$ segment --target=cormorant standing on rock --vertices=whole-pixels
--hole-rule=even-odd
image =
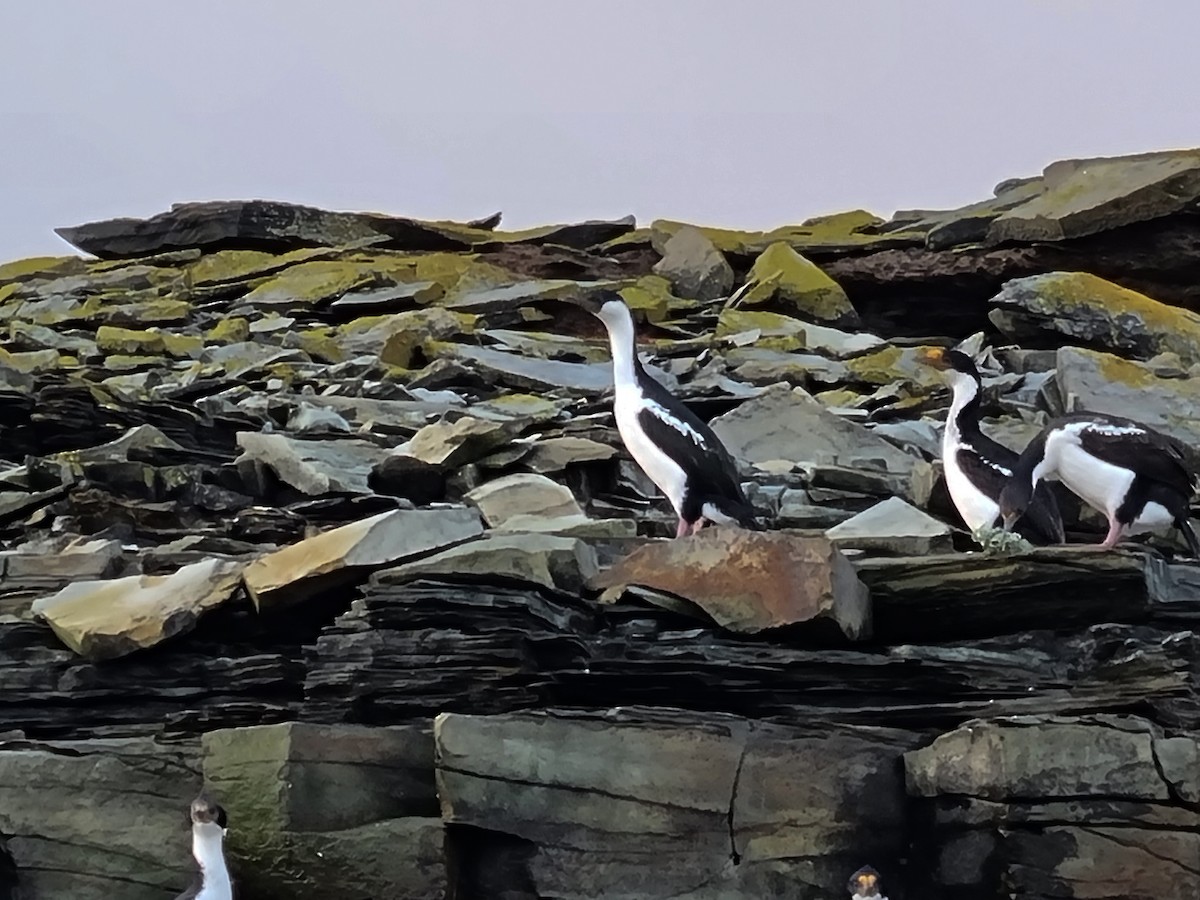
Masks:
[[[709,426],[645,371],[636,353],[635,329],[631,312],[618,293],[604,290],[567,299],[601,319],[608,331],[613,362],[614,414],[619,435],[633,458],[670,501],[678,517],[676,538],[696,533],[706,521],[762,530],[742,489],[735,461]]]
[[[232,900],[232,882],[224,855],[223,839],[227,826],[227,817],[224,809],[203,794],[191,803],[190,816],[192,823],[192,853],[199,870],[196,881],[184,892],[178,895],[176,900]]]
[[[995,526],[1000,514],[999,497],[1010,479],[1020,454],[984,435],[980,426],[980,398],[982,387],[978,369],[970,357],[960,351],[927,347],[920,355],[923,362],[941,372],[954,393],[943,436],[942,455],[945,478],[950,496],[962,518],[977,540],[981,540],[981,533]],[[1040,544],[1064,543],[1065,537],[1060,512],[1050,485],[1042,484],[1034,492],[1018,531],[1028,542]]]
[[[1058,480],[1079,497],[1108,518],[1109,530],[1100,546],[1111,550],[1124,535],[1160,530],[1173,524],[1183,534],[1192,556],[1200,558],[1200,545],[1189,521],[1189,506],[1197,477],[1188,463],[1185,448],[1176,440],[1130,419],[1089,412],[1062,417],[1050,422],[1020,455],[1013,477],[999,499],[1005,527],[1010,528],[1027,512],[1032,491],[1045,480]]]

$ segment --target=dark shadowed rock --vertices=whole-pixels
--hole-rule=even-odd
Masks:
[[[870,636],[871,614],[868,590],[858,579],[850,562],[824,537],[753,533],[731,528],[712,527],[691,538],[646,544],[620,559],[593,581],[595,587],[619,591],[634,584],[673,594],[694,604],[724,628],[749,633],[819,619],[832,619],[847,636],[854,638]]]
[[[366,242],[408,250],[462,250],[470,246],[470,242],[433,223],[371,213],[344,213],[273,201],[221,201],[174,204],[170,210],[145,219],[121,218],[55,229],[62,238],[84,252],[106,259],[138,256],[174,249],[196,247],[204,249],[277,249],[308,245],[332,246]]]
[[[476,512],[464,507],[432,510],[398,510],[384,513],[325,532],[259,558],[247,566],[244,575],[245,584],[256,606],[261,610],[287,605],[305,599],[307,595],[340,582],[351,581],[359,575],[409,557],[419,556],[480,535],[483,527]]]
[[[1200,891],[1200,875],[1194,863],[1200,856],[1200,815],[1184,796],[1197,783],[1194,769],[1184,775],[1173,763],[1196,752],[1193,738],[1164,739],[1160,729],[1144,719],[1123,716],[1059,717],[1042,716],[970,722],[921,749],[904,754],[909,793],[920,798],[933,827],[919,844],[945,861],[943,869],[914,886],[928,890],[932,881],[972,885],[972,890],[1014,890],[1033,896],[1058,893],[1057,885],[1069,885],[1068,898],[1119,897],[1135,900],[1185,900]]]

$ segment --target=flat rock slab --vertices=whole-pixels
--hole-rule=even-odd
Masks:
[[[564,516],[581,516],[583,512],[570,489],[542,475],[529,473],[515,473],[485,483],[467,493],[464,498],[477,507],[489,527],[498,527],[516,516],[553,518]]]
[[[829,726],[808,729],[768,724],[726,715],[617,709],[587,714],[554,711],[485,716],[442,713],[435,721],[438,791],[446,823],[470,827],[475,839],[470,850],[482,896],[499,896],[517,864],[529,896],[642,900],[837,896],[849,874],[862,865],[863,841],[870,841],[874,863],[884,869],[907,843],[900,755],[918,739],[906,731]],[[519,838],[522,853],[505,867],[495,856]],[[647,859],[654,859],[652,877],[647,874]]]
[[[206,248],[275,249],[305,245],[342,245],[360,242],[384,242],[400,250],[463,250],[470,246],[470,242],[437,225],[404,218],[368,213],[342,213],[282,202],[253,200],[249,201],[219,201],[175,204],[170,210],[145,219],[120,218],[55,229],[56,233],[78,249],[104,259],[133,257],[182,248]]]
[[[953,531],[951,527],[898,497],[890,497],[826,531],[826,535],[839,549],[856,549],[896,555],[919,556],[934,553],[951,551]]]
[[[443,420],[429,424],[419,430],[402,449],[407,455],[426,463],[448,469],[455,468],[481,458],[508,440],[513,430],[504,423],[467,416],[462,416],[452,421]]]
[[[695,604],[721,626],[730,630],[748,633],[820,619],[832,619],[849,638],[865,638],[871,634],[870,594],[855,572],[852,564],[826,537],[749,532],[738,529],[713,527],[689,538],[649,543],[620,559],[593,581],[593,587],[608,589],[610,595],[629,585],[637,585],[672,594]]]
[[[994,308],[988,316],[1000,331],[1028,347],[1044,346],[1057,347],[1064,339],[1144,360],[1165,352],[1176,353],[1186,366],[1200,360],[1200,314],[1170,306],[1086,272],[1053,272],[1009,281],[990,302]]]
[[[191,630],[200,616],[228,600],[238,585],[244,565],[236,561],[210,559],[183,567],[171,575],[148,576],[142,575],[103,581],[78,582],[33,603],[32,611],[48,623],[61,640],[76,653],[97,660],[121,657]]]
[[[897,474],[910,474],[918,460],[860,425],[833,414],[804,390],[779,385],[710,422],[711,426],[735,457],[754,463],[782,460],[797,463],[829,464],[880,469]]]
[[[369,442],[347,438],[328,440],[303,440],[280,434],[263,434],[244,432],[238,434],[237,441],[243,452],[238,461],[240,465],[258,464],[271,469],[279,479],[303,493],[315,496],[333,492],[372,493],[368,481],[372,468],[387,458],[389,452]]]
[[[393,564],[404,559],[431,553],[447,546],[469,540],[483,534],[483,526],[476,511],[465,508],[428,510],[394,510],[330,530],[259,558],[246,567],[243,580],[251,597],[260,611],[291,605],[345,580],[352,580],[360,573]]]
[[[422,578],[443,576],[453,579],[491,583],[520,582],[540,585],[547,588],[578,592],[599,570],[595,554],[590,546],[577,538],[539,533],[493,533],[485,539],[450,548],[428,557],[391,568],[376,577],[379,584],[397,584]]]
[[[1064,160],[1053,163],[1045,169],[1041,180],[1042,192],[998,216],[989,225],[985,243],[1032,242],[1074,238],[1178,213],[1192,208],[1200,195],[1200,149],[1149,153],[1121,157]]]

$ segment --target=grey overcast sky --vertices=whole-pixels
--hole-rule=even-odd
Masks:
[[[112,216],[146,216],[184,200],[260,197],[429,218],[469,218],[503,210],[505,228],[634,213],[642,223],[661,216],[730,227],[767,228],[857,206],[888,216],[897,208],[954,206],[985,197],[1002,178],[1036,173],[1054,159],[1199,145],[1200,5],[1192,0],[1002,0],[823,0],[461,0],[208,0],[196,4],[163,0],[1,0],[0,10],[0,259],[71,251],[51,228]]]

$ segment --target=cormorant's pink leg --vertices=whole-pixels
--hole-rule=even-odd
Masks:
[[[700,529],[706,524],[706,520],[704,517],[700,517],[692,524],[691,529],[691,534],[693,535],[697,534]]]
[[[1108,532],[1105,539],[1099,546],[1109,550],[1113,549],[1120,539],[1123,531],[1123,526],[1114,518],[1110,520]]]
[[[689,532],[689,524],[681,517],[678,522],[675,537],[679,538],[688,534]]]

